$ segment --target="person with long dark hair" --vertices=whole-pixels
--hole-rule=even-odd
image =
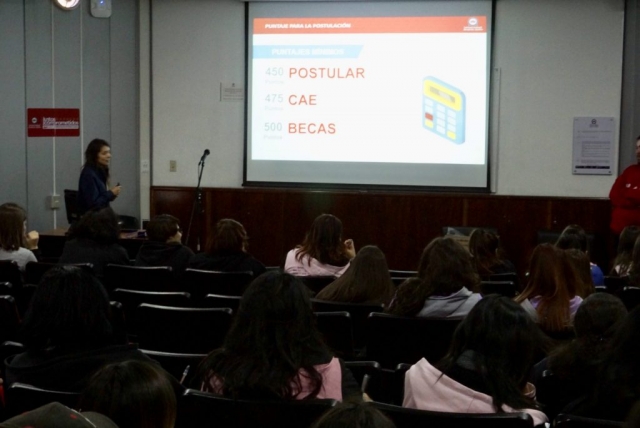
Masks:
[[[535,401],[535,389],[527,380],[542,341],[541,332],[521,307],[506,297],[491,295],[481,300],[469,313],[456,330],[447,355],[434,367],[424,358],[410,368],[405,376],[404,407],[434,411],[468,413],[497,413],[522,411],[531,415],[535,426],[547,422],[547,418]]]
[[[625,227],[621,232],[617,248],[617,254],[613,263],[613,267],[609,274],[611,276],[616,276],[621,277],[628,276],[632,261],[632,256],[635,243],[638,237],[640,237],[640,227],[634,225]]]
[[[346,272],[340,277],[320,291],[314,298],[321,300],[350,303],[388,304],[393,296],[395,289],[393,285],[384,253],[377,246],[365,246],[359,250]]]
[[[342,222],[335,216],[328,214],[322,214],[315,219],[302,244],[288,252],[285,263],[285,271],[295,276],[332,276],[339,277],[348,269],[350,260],[357,255],[352,239],[343,240],[342,234],[343,228]]]
[[[105,265],[110,264],[130,265],[128,254],[124,248],[118,244],[119,230],[118,217],[112,209],[108,207],[87,211],[74,226],[70,229],[68,239],[65,243],[59,263],[68,264],[92,263],[95,275],[102,277]]]
[[[515,273],[516,269],[512,262],[502,257],[499,236],[493,232],[483,229],[474,229],[469,238],[469,250],[473,258],[473,262],[480,277],[484,280],[488,280],[492,274]]]
[[[79,392],[84,389],[90,376],[106,363],[132,359],[146,361],[152,361],[133,345],[116,343],[112,326],[109,319],[109,300],[106,292],[102,285],[94,276],[75,266],[53,267],[44,275],[34,294],[23,320],[19,336],[26,349],[26,352],[7,358],[5,365],[5,385],[20,382],[48,389]]]
[[[481,298],[480,294],[475,292],[480,283],[480,279],[472,264],[469,252],[453,239],[439,237],[434,239],[425,247],[420,260],[416,278],[411,278],[401,284],[387,312],[398,316],[416,316],[430,318],[462,319]]]
[[[324,343],[319,332],[316,328],[309,295],[300,279],[280,271],[269,271],[254,280],[243,294],[237,314],[221,348],[212,352],[200,365],[197,377],[203,390],[238,399],[297,399],[328,398],[340,400],[352,395],[360,395],[357,384],[348,370],[343,367],[343,362],[333,356]]]
[[[85,162],[79,179],[77,201],[77,207],[80,215],[91,209],[97,209],[109,207],[111,201],[118,197],[121,191],[121,187],[119,184],[115,186],[111,187],[109,169],[111,154],[110,146],[105,140],[99,139],[95,139],[90,142],[85,151]]]
[[[26,248],[29,244],[25,232],[26,216],[24,210],[16,205],[3,204],[0,208],[0,260],[8,260],[16,262],[21,271],[24,271],[26,264],[31,261],[36,262],[36,257],[32,251]]]
[[[589,246],[588,237],[584,229],[578,225],[573,224],[567,226],[563,231],[554,245],[562,250],[573,249],[577,249],[588,255],[589,253]],[[590,262],[590,266],[593,284],[596,285],[604,285],[604,275],[601,269],[595,264]]]
[[[190,259],[189,264],[190,268],[205,270],[228,272],[241,272],[248,271],[252,272],[255,278],[266,271],[265,266],[248,252],[248,235],[242,224],[235,220],[231,219],[222,219],[217,222],[214,230],[207,243],[207,251],[202,253],[197,254]]]

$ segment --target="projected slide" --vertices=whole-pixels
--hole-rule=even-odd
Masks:
[[[249,130],[250,161],[279,161],[418,164],[486,165],[487,147],[487,94],[488,88],[487,16],[464,16],[408,17],[256,18],[252,21]]]

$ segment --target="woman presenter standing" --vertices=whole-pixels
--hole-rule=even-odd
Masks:
[[[78,211],[80,216],[91,209],[108,207],[110,203],[120,194],[121,188],[119,182],[115,187],[109,188],[109,165],[111,157],[110,147],[108,143],[101,139],[94,139],[88,145],[85,152],[85,162],[79,179],[78,192]]]

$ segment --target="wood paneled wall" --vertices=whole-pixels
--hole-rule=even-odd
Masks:
[[[609,232],[610,206],[608,199],[499,196],[494,195],[339,191],[321,191],[293,189],[245,189],[203,188],[204,213],[201,236],[208,237],[217,219],[234,218],[244,225],[250,237],[250,252],[267,266],[282,265],[287,252],[301,242],[308,228],[316,216],[323,213],[332,213],[343,221],[344,237],[354,239],[357,248],[370,244],[379,246],[386,255],[390,269],[415,270],[422,250],[430,240],[442,234],[442,227],[448,226],[493,227],[498,229],[504,250],[522,274],[526,269],[531,252],[537,243],[537,231],[542,230],[561,231],[567,224],[579,224],[596,237],[591,258],[607,272],[612,251],[612,237]],[[176,187],[153,187],[151,193],[151,215],[166,213],[180,218],[185,237],[195,193],[194,188]],[[194,249],[199,227],[195,219],[189,244]]]

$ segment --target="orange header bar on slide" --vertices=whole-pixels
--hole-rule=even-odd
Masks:
[[[486,33],[486,16],[444,16],[440,17],[376,17],[360,18],[356,17],[334,18],[258,18],[254,19],[253,34],[327,34],[336,33],[340,34],[349,33],[479,33]]]

